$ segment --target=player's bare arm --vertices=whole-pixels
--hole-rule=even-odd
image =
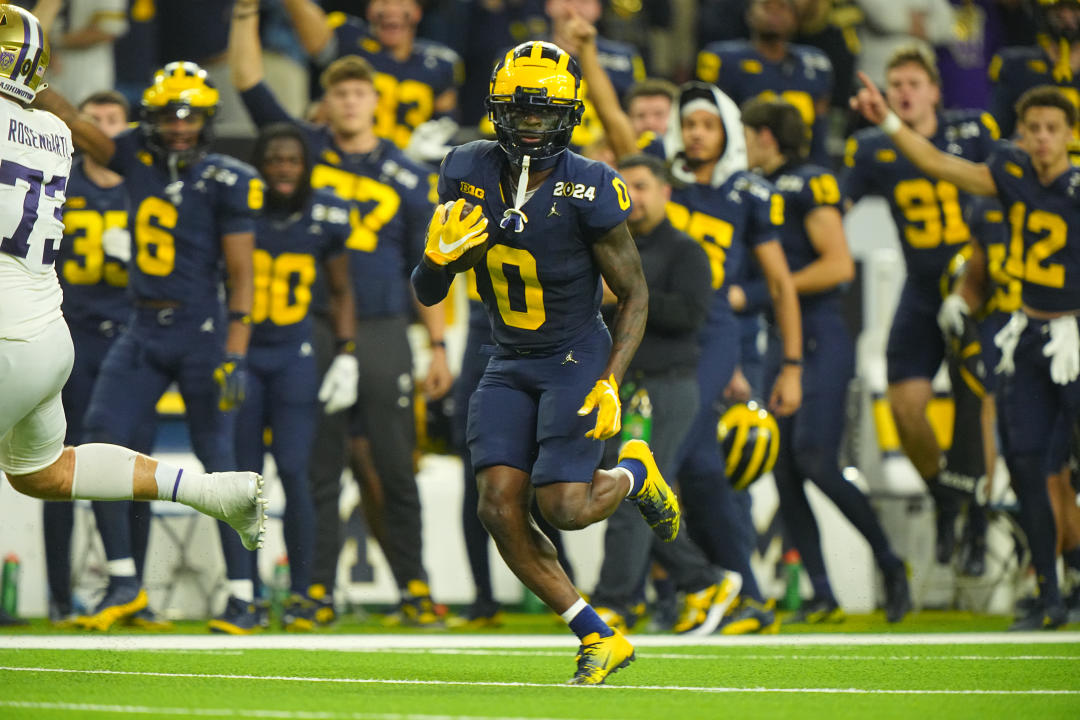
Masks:
[[[770,396],[770,407],[777,415],[786,416],[792,414],[800,407],[802,396],[801,378],[802,340],[802,324],[797,292],[780,241],[768,241],[755,246],[755,255],[766,279],[780,331],[784,355],[784,361]]]
[[[426,306],[414,297],[414,303],[421,320],[428,332],[431,348],[431,361],[422,385],[425,395],[432,399],[440,399],[451,389],[453,377],[448,364],[444,337],[445,329],[446,306],[449,300],[445,298],[435,305]]]
[[[75,147],[89,156],[100,165],[108,166],[115,152],[115,145],[112,139],[101,130],[92,120],[82,117],[74,106],[58,93],[50,89],[46,89],[38,93],[31,107],[45,110],[52,113],[62,120],[71,130],[73,143]]]
[[[228,233],[222,237],[222,246],[227,274],[228,304],[229,319],[225,349],[227,354],[246,355],[251,333],[250,313],[252,309],[254,293],[254,278],[253,257],[255,240],[253,232]]]
[[[637,249],[624,221],[608,232],[593,245],[593,256],[599,266],[602,277],[618,300],[612,331],[613,346],[603,377],[613,375],[620,382],[643,336],[648,310],[648,292]]]
[[[919,169],[929,175],[952,183],[965,192],[977,195],[997,196],[997,188],[988,166],[941,152],[927,139],[903,123],[889,108],[880,91],[865,73],[858,72],[859,79],[864,85],[851,100],[851,107],[862,115],[866,120],[879,126],[890,137],[897,148]]]
[[[622,108],[617,93],[606,72],[600,64],[596,44],[596,28],[575,13],[567,24],[567,30],[580,44],[579,62],[588,91],[589,98],[597,112],[607,138],[617,158],[637,151],[636,137],[629,117]]]
[[[844,233],[842,217],[838,209],[834,207],[818,207],[806,215],[804,225],[808,237],[818,256],[815,260],[792,275],[797,293],[808,294],[826,291],[853,279],[855,270],[854,264]]]
[[[233,12],[233,18],[230,26],[228,48],[228,58],[233,86],[240,92],[246,91],[261,82],[264,77],[260,40],[258,34],[258,1],[238,0]]]
[[[317,56],[325,50],[332,38],[333,32],[328,23],[326,13],[313,0],[282,0],[285,8],[289,15],[299,39],[306,52],[313,57]]]
[[[340,341],[355,340],[356,323],[355,318],[355,306],[349,274],[348,254],[344,252],[326,260],[323,264],[329,292],[330,309],[335,333],[335,338]]]

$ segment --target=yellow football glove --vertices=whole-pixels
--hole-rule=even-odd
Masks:
[[[428,228],[425,252],[425,256],[432,264],[442,267],[458,259],[470,249],[485,242],[489,236],[486,230],[488,222],[479,204],[464,218],[460,217],[466,200],[460,199],[437,207]]]
[[[595,428],[586,433],[586,437],[602,440],[612,437],[621,430],[621,407],[618,390],[618,385],[613,374],[607,379],[598,380],[586,397],[582,406],[578,411],[578,416],[585,416],[597,408],[597,418]]]

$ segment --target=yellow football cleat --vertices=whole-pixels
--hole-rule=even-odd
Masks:
[[[759,634],[777,634],[780,627],[780,621],[774,610],[775,606],[775,599],[770,599],[764,604],[745,597],[728,613],[720,627],[720,633],[724,635]]]
[[[111,584],[105,596],[96,608],[92,615],[79,617],[74,621],[76,626],[85,630],[107,631],[115,624],[132,616],[148,606],[148,597],[146,591],[133,583],[123,583],[121,584]]]
[[[616,629],[613,635],[601,638],[598,633],[590,634],[583,639],[577,658],[578,666],[573,678],[567,683],[573,685],[602,685],[608,676],[629,665],[635,659],[634,646]]]
[[[742,585],[742,575],[733,571],[725,571],[722,581],[695,593],[687,593],[681,615],[672,630],[677,634],[686,634],[696,636],[703,636],[711,634],[716,630],[727,611],[739,595]]]
[[[658,537],[665,542],[670,542],[677,537],[680,525],[680,511],[678,499],[661,475],[648,445],[640,440],[630,440],[623,445],[619,455],[619,461],[628,458],[639,460],[645,465],[647,472],[642,489],[633,499],[637,502],[640,512]]]

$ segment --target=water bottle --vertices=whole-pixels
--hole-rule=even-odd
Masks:
[[[649,442],[651,437],[651,402],[647,390],[643,387],[634,390],[623,416],[621,440],[625,442],[634,439]]]
[[[786,588],[783,602],[783,606],[786,610],[793,611],[799,610],[801,606],[800,584],[802,567],[800,554],[794,549],[790,549],[784,554],[783,559],[786,581]]]
[[[287,555],[282,555],[276,561],[273,573],[271,596],[271,605],[276,617],[280,617],[285,601],[289,594],[290,590],[290,567]]]
[[[14,554],[8,554],[4,560],[2,574],[2,588],[0,588],[0,608],[9,615],[13,616],[17,615],[18,596],[19,558]]]

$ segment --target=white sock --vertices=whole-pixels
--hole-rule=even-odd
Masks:
[[[158,490],[157,495],[159,500],[173,501],[193,507],[201,511],[204,499],[203,494],[206,487],[207,475],[203,473],[187,470],[159,461],[155,473],[155,478]]]
[[[253,602],[254,594],[254,585],[252,580],[235,580],[229,579],[228,584],[230,595],[248,603]]]
[[[106,564],[109,577],[134,577],[136,574],[136,566],[133,558],[127,557],[114,560],[108,560]]]
[[[139,454],[117,445],[93,443],[79,446],[74,449],[75,457],[75,464],[71,488],[71,499],[106,500],[131,500],[133,496],[133,481],[135,460]]]
[[[562,619],[568,624],[588,605],[584,599],[579,597],[579,599],[568,609],[561,614]]]

